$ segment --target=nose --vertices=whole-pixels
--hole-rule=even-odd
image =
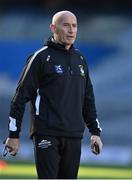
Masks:
[[[69,25],[69,33],[73,33],[74,32],[72,24],[70,27]]]

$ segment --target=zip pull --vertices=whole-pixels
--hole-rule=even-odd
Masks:
[[[70,73],[71,75],[73,73],[70,66],[68,66],[68,70]]]

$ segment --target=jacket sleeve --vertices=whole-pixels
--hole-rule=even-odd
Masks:
[[[89,76],[88,68],[86,64],[87,69],[86,82],[86,84],[85,95],[83,109],[83,114],[84,120],[86,124],[87,128],[88,126],[89,131],[91,134],[100,136],[100,133],[102,130],[100,126],[99,121],[98,121],[96,112],[95,99],[94,95],[93,88],[90,77]]]
[[[26,102],[30,101],[33,95],[37,90],[39,86],[39,82],[40,66],[40,61],[38,56],[37,56],[34,55],[29,58],[27,63],[21,76],[17,86],[15,94],[11,102],[9,118],[9,126],[8,124],[9,132],[9,137],[12,138],[19,138],[19,134],[21,129],[21,124],[25,108],[25,106]]]

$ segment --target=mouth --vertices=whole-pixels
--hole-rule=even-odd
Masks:
[[[68,39],[74,39],[74,36],[67,36]]]

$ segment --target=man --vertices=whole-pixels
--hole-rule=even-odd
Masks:
[[[29,58],[18,84],[15,95],[11,103],[9,127],[9,136],[6,141],[5,144],[11,155],[16,155],[19,147],[19,136],[21,128],[21,124],[26,102],[30,101],[31,107],[32,122],[31,125],[31,137],[33,139],[35,150],[35,159],[38,178],[49,179],[59,178],[66,179],[72,179],[77,178],[77,175],[80,161],[81,147],[81,140],[84,132],[85,124],[88,127],[91,134],[91,142],[92,152],[96,154],[100,153],[102,149],[102,143],[100,137],[101,128],[97,119],[93,90],[85,58],[80,52],[73,47],[73,44],[76,38],[77,30],[77,21],[76,17],[72,12],[66,11],[62,11],[54,14],[50,28],[53,34],[49,39],[44,47],[37,51]]]

